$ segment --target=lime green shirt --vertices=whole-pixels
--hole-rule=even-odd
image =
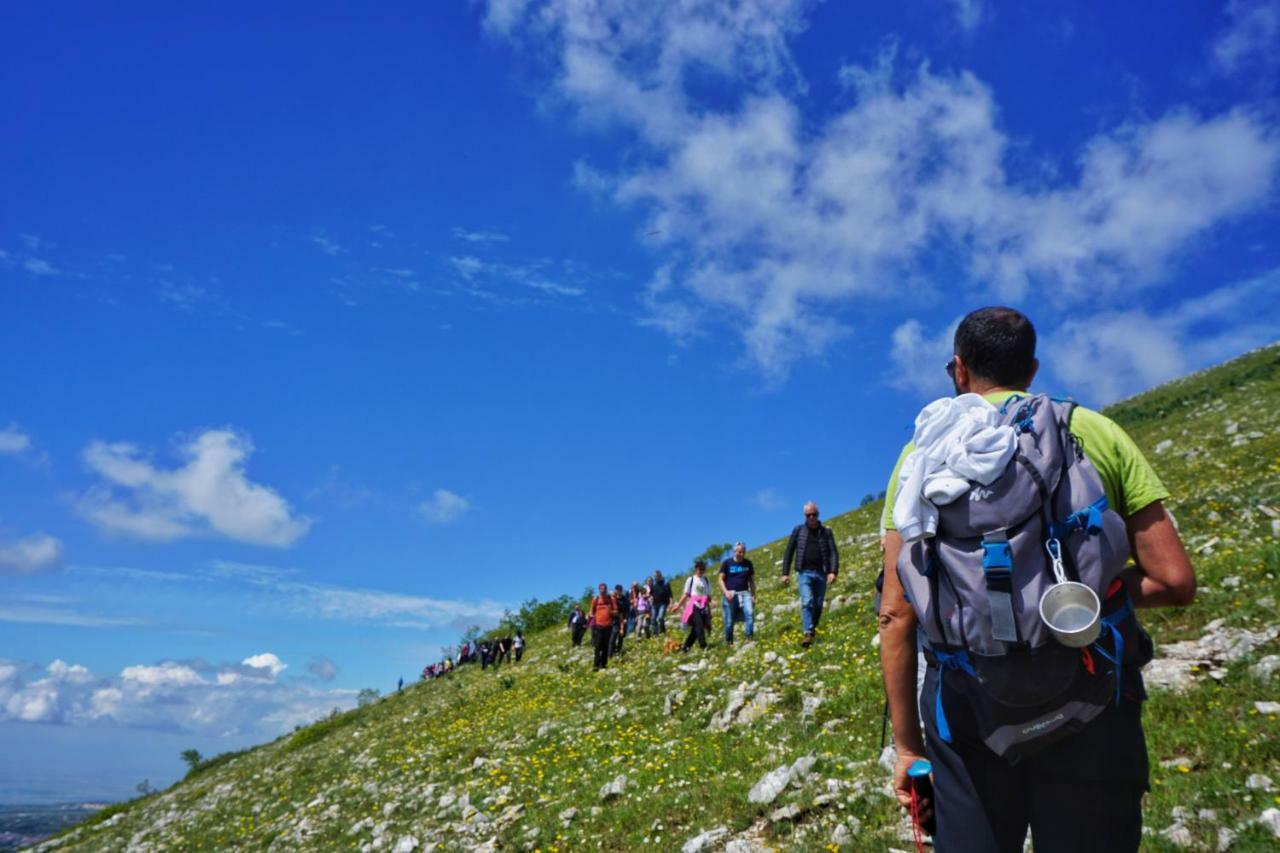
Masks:
[[[1152,503],[1169,497],[1169,493],[1141,451],[1126,432],[1109,417],[1077,405],[1071,419],[1070,433],[1080,441],[1083,451],[1100,475],[1109,503],[1122,517],[1127,518]],[[902,451],[895,465],[887,488],[881,523],[885,530],[895,530],[893,511],[901,465],[915,446],[909,442]],[[997,391],[983,396],[987,401],[998,407],[1015,394],[1025,392]]]

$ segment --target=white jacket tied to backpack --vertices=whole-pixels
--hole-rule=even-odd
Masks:
[[[893,512],[894,522],[904,541],[908,543],[935,535],[938,523],[938,506],[950,503],[969,491],[973,483],[988,485],[1003,473],[1017,448],[1013,426],[1000,424],[1001,416],[996,407],[977,394],[968,393],[956,397],[939,399],[925,407],[915,419],[914,448],[901,467],[898,490]]]

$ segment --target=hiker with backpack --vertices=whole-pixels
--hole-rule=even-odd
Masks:
[[[722,611],[723,627],[726,645],[732,645],[735,621],[744,622],[745,640],[754,639],[754,611],[755,579],[753,563],[746,557],[746,545],[742,542],[736,542],[733,548],[731,557],[722,562],[719,573],[719,583],[722,595]]]
[[[652,607],[652,600],[647,586],[642,587],[638,584],[633,584],[632,591],[632,610],[635,614],[636,634],[637,638],[648,638],[650,634],[650,622]]]
[[[1185,606],[1195,597],[1195,574],[1164,502],[1170,495],[1133,440],[1109,418],[1083,407],[1027,391],[1037,371],[1034,327],[1013,308],[984,308],[966,315],[955,332],[953,357],[945,365],[958,397],[935,401],[917,417],[914,441],[904,449],[888,485],[885,507],[885,576],[880,612],[881,662],[897,754],[893,789],[905,809],[914,804],[920,822],[935,821],[939,850],[1021,852],[1029,827],[1036,853],[1136,851],[1142,836],[1142,798],[1148,787],[1148,761],[1141,719],[1144,690],[1140,670],[1153,651],[1133,612],[1135,608]],[[910,769],[926,756],[932,770],[932,792],[913,783]],[[917,632],[922,635],[927,672],[917,704]]]
[[[667,610],[673,595],[669,581],[665,579],[660,570],[655,570],[652,587],[653,613],[651,621],[653,634],[665,634]]]
[[[628,632],[628,625],[631,615],[629,600],[621,584],[615,584],[613,596],[617,610],[617,616],[613,624],[611,656],[621,657],[623,653],[623,641]]]
[[[571,645],[574,647],[580,647],[583,635],[587,628],[587,619],[580,606],[575,605],[570,615],[568,622],[571,633]]]
[[[797,586],[800,598],[803,634],[801,644],[807,648],[812,643],[822,614],[827,588],[836,581],[839,567],[839,553],[832,530],[819,521],[820,510],[815,502],[809,501],[803,507],[805,521],[794,528],[790,535],[783,559],[782,582],[785,586],[789,582],[793,561],[797,571]]]
[[[617,604],[613,596],[609,593],[607,584],[601,583],[598,588],[598,593],[591,601],[592,638],[594,653],[593,670],[606,669],[611,648],[613,627],[618,618]]]
[[[709,597],[711,590],[710,582],[705,576],[706,561],[696,560],[693,574],[686,580],[683,592],[674,609],[682,614],[682,623],[687,626],[688,634],[680,650],[686,653],[696,641],[702,650],[707,647],[706,634],[710,619]]]
[[[514,638],[512,641],[512,647],[515,657],[515,662],[518,663],[522,660],[525,644],[525,639],[522,630],[517,630]]]

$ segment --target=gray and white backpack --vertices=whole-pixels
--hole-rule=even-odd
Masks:
[[[1134,672],[1150,658],[1150,641],[1140,630],[1119,575],[1130,557],[1125,521],[1108,506],[1102,480],[1068,429],[1075,404],[1046,396],[1014,396],[1001,407],[1001,423],[1014,427],[1018,449],[999,478],[984,486],[974,484],[967,495],[939,508],[937,535],[903,547],[896,569],[927,641],[924,653],[939,667],[936,695],[921,697],[922,705],[930,702],[939,736],[953,739],[942,692],[945,683],[949,702],[968,705],[951,709],[959,727],[1008,760],[1016,761],[1083,727],[1121,697],[1124,668]],[[1102,629],[1096,641],[1084,649],[1059,644],[1039,615],[1041,596],[1055,583],[1054,552],[1068,579],[1088,585],[1102,603]]]

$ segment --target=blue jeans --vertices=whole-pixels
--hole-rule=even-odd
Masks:
[[[735,592],[733,601],[722,595],[722,615],[725,639],[726,643],[732,643],[733,635],[735,610],[736,608],[745,627],[745,635],[748,639],[753,638],[754,630],[754,610],[753,597],[749,591]]]
[[[820,620],[822,613],[827,583],[825,573],[810,571],[802,571],[798,573],[797,582],[801,603],[802,625],[805,633],[812,633],[816,628]]]
[[[668,605],[666,604],[655,604],[652,617],[652,632],[656,634],[665,632],[665,621]]]

